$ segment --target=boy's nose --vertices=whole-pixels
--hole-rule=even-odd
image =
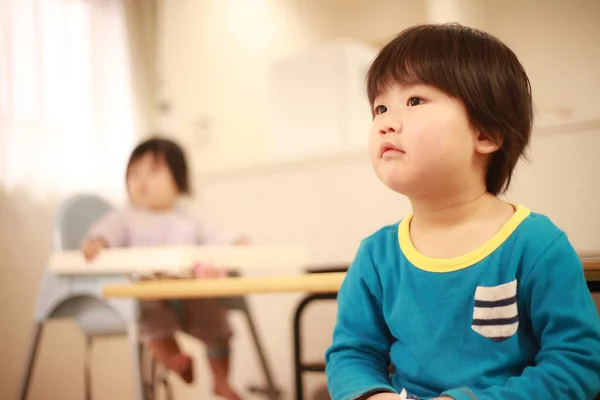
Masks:
[[[382,121],[379,132],[382,135],[384,135],[392,133],[400,133],[402,129],[402,124],[399,119],[400,118],[393,118],[389,117]]]

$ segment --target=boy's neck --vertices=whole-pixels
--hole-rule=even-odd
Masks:
[[[431,228],[450,227],[458,225],[467,220],[482,213],[485,213],[496,207],[501,200],[486,191],[485,188],[476,188],[474,189],[462,192],[440,199],[411,199],[413,214],[412,224],[418,224],[421,229]]]

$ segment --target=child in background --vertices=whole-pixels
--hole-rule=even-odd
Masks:
[[[182,149],[175,143],[165,139],[153,138],[138,145],[131,155],[126,172],[126,181],[130,203],[126,208],[112,211],[95,224],[82,242],[82,251],[86,259],[91,260],[105,247],[129,247],[210,244],[224,245],[241,243],[235,238],[222,235],[209,229],[205,224],[178,205],[179,196],[190,193],[187,163]],[[180,329],[205,342],[211,368],[214,378],[214,393],[229,400],[240,400],[228,381],[230,350],[229,342],[232,335],[226,308],[215,299],[197,299],[183,301],[182,320],[186,325],[179,327],[174,315],[164,301],[140,301],[140,329],[142,340],[148,345],[156,360],[179,375],[187,384],[193,381],[193,361],[189,355],[182,353],[173,334]],[[223,273],[213,268],[203,269],[196,268],[196,277],[217,277]]]
[[[368,71],[367,90],[373,114],[370,148],[372,166],[383,184],[409,198],[413,212],[401,221],[385,227],[363,240],[339,293],[337,318],[332,344],[326,353],[328,384],[333,400],[363,399],[382,400],[427,398],[465,400],[592,400],[600,391],[600,318],[586,284],[582,264],[565,233],[544,216],[519,205],[502,201],[498,196],[507,190],[516,164],[526,151],[532,131],[533,109],[529,79],[514,53],[498,39],[483,32],[455,24],[414,26],[406,30],[381,50]]]

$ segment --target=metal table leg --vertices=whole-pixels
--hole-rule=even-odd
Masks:
[[[332,300],[337,300],[337,293],[326,293],[324,294],[309,294],[300,302],[296,309],[294,317],[294,327],[293,331],[294,341],[294,368],[296,392],[296,400],[303,400],[304,398],[302,377],[304,372],[324,372],[326,367],[322,364],[304,364],[301,359],[302,350],[301,333],[301,317],[303,312],[310,303],[315,301]]]

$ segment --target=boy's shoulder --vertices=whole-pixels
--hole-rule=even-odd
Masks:
[[[533,245],[537,246],[546,247],[552,244],[558,238],[564,235],[566,236],[565,232],[559,227],[546,215],[532,211],[529,211],[529,215],[520,223],[516,230],[519,234],[515,237],[523,241],[529,242]]]
[[[568,235],[547,216],[543,214],[531,211],[527,218],[523,220],[509,240],[513,252],[521,252],[520,259],[525,269],[532,268],[539,263],[545,254],[552,254],[556,258],[560,253],[560,257],[571,258],[577,258],[575,249],[569,240]]]
[[[401,220],[400,220],[393,223],[385,225],[381,227],[364,238],[363,237],[362,241],[368,243],[372,243],[384,241],[388,241],[391,238],[395,238],[397,241],[398,235],[398,230]]]
[[[362,239],[360,247],[367,251],[373,255],[380,254],[389,254],[399,248],[399,240],[398,233],[401,220],[396,222],[383,226]]]

